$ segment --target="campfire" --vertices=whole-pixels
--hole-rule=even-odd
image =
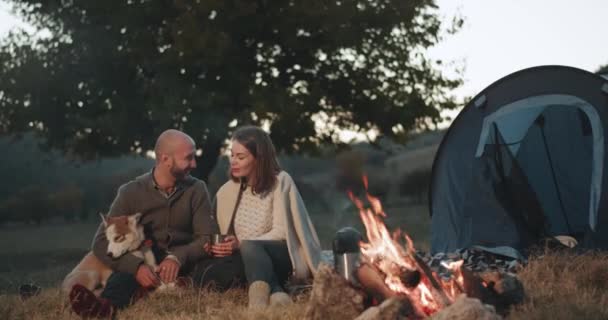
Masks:
[[[364,201],[358,198],[350,191],[348,193],[349,197],[359,210],[359,214],[365,228],[368,241],[360,243],[363,267],[358,272],[359,281],[368,288],[373,288],[379,291],[374,294],[386,297],[401,296],[407,297],[417,313],[428,316],[453,303],[459,294],[464,293],[463,286],[463,277],[460,269],[462,261],[454,262],[443,265],[452,275],[448,278],[439,278],[416,253],[413,242],[410,237],[399,229],[390,234],[383,220],[386,216],[379,199],[368,193],[368,181],[367,176],[363,176],[363,184],[365,188],[365,195],[370,207],[365,206]],[[372,282],[377,281],[378,276],[383,277],[384,284],[390,291],[378,287],[382,285]],[[375,275],[369,273],[380,273]]]
[[[349,190],[348,196],[358,209],[361,220],[365,228],[366,241],[358,241],[358,264],[347,269],[353,269],[354,281],[347,275],[338,275],[333,269],[323,268],[315,279],[307,318],[312,319],[332,318],[331,312],[327,311],[337,305],[350,305],[351,315],[340,310],[340,315],[360,319],[386,318],[386,316],[370,315],[385,312],[390,309],[394,318],[400,316],[410,319],[422,319],[447,309],[452,305],[462,305],[464,295],[473,298],[465,301],[475,300],[480,308],[484,308],[479,301],[493,306],[500,312],[504,312],[508,306],[523,300],[523,288],[515,275],[495,270],[487,270],[475,273],[463,265],[463,260],[449,261],[440,261],[439,265],[431,268],[426,261],[426,257],[418,253],[411,238],[399,229],[391,233],[383,221],[387,216],[383,209],[381,201],[369,193],[367,176],[363,176],[364,196],[360,198]],[[491,312],[497,317],[493,308]]]

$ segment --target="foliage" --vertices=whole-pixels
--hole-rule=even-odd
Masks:
[[[456,107],[448,92],[460,84],[461,79],[447,77],[439,70],[443,63],[427,58],[424,51],[461,27],[462,19],[442,23],[432,0],[310,1],[158,1],[10,0],[16,14],[42,32],[35,33],[13,32],[0,47],[0,132],[15,133],[33,129],[46,139],[46,145],[85,159],[129,153],[144,153],[153,147],[157,134],[170,127],[182,129],[192,135],[202,148],[198,175],[207,177],[233,127],[242,123],[268,124],[274,143],[283,151],[313,151],[322,143],[340,143],[336,129],[349,129],[361,132],[376,130],[378,135],[404,138],[411,129],[429,126],[441,120],[440,110]]]

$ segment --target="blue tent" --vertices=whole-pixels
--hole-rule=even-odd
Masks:
[[[607,166],[608,134],[608,79],[580,69],[562,66],[540,66],[516,72],[497,81],[482,91],[463,108],[443,138],[433,164],[429,197],[431,218],[431,248],[433,252],[450,251],[475,245],[490,246],[509,246],[523,251],[544,237],[569,234],[585,246],[593,248],[608,248],[608,177],[604,170]]]

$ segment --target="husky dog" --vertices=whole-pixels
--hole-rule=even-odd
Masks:
[[[139,223],[142,215],[140,212],[133,215],[109,217],[101,216],[105,230],[105,234],[108,241],[107,255],[114,259],[119,258],[125,254],[130,253],[144,259],[144,263],[152,267],[154,271],[158,270],[156,260],[150,246],[145,245],[146,240],[144,235],[143,226]],[[112,273],[112,270],[96,257],[90,250],[80,262],[65,278],[62,285],[64,292],[69,293],[74,285],[79,284],[99,295],[105,286],[108,279]],[[171,287],[171,284],[168,285],[164,284],[160,287],[168,286]]]

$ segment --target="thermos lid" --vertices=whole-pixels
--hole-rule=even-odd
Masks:
[[[336,232],[333,241],[333,251],[334,255],[337,254],[360,252],[359,244],[363,239],[363,238],[360,232],[354,228],[350,227],[344,227]]]

